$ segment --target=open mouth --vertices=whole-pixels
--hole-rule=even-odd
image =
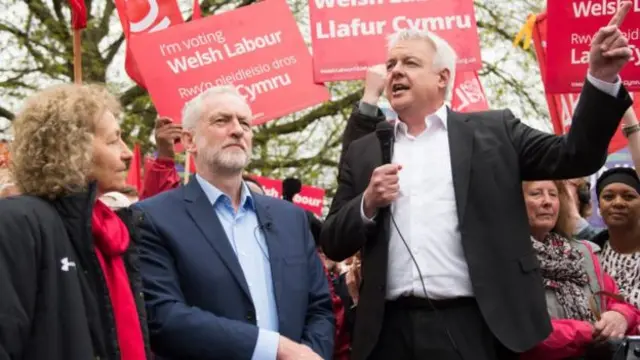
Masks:
[[[403,93],[408,90],[409,90],[409,86],[402,84],[397,83],[392,85],[392,95],[395,96],[401,95]]]

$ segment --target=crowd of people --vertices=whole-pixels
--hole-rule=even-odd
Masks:
[[[595,183],[596,203],[606,228],[594,228],[586,220],[592,213],[588,176],[603,167],[609,143],[624,116],[623,128],[636,169],[640,163],[640,124],[630,108],[632,101],[617,75],[630,58],[630,50],[618,27],[628,9],[623,6],[608,25],[597,33],[590,54],[590,67],[568,136],[543,133],[521,123],[509,110],[461,114],[448,108],[457,57],[449,44],[430,32],[404,30],[390,37],[386,64],[368,69],[363,98],[356,104],[345,128],[339,165],[338,188],[325,220],[285,200],[269,197],[246,170],[252,155],[252,111],[246,99],[230,86],[211,87],[185,104],[180,123],[159,117],[155,132],[157,156],[146,171],[142,193],[125,184],[132,153],[123,140],[118,120],[123,110],[103,85],[60,85],[44,89],[27,99],[13,123],[9,180],[3,179],[0,216],[0,359],[257,359],[355,359],[454,359],[493,360],[516,359],[613,359],[615,341],[640,331],[640,179],[635,169],[615,168],[605,171]],[[183,183],[176,171],[174,145],[178,139],[195,160],[196,174]],[[393,142],[385,148],[381,135],[388,121],[376,104],[383,93],[399,118],[391,123]]]

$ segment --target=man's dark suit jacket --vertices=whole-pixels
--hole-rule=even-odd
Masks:
[[[180,359],[251,359],[257,341],[258,333],[255,310],[242,269],[215,211],[198,182],[194,180],[176,189],[165,192],[134,205],[142,212],[139,221],[141,267],[152,347],[155,353],[165,358]],[[306,213],[300,208],[283,200],[252,193],[259,223],[264,225],[263,231],[268,249],[279,322],[279,334],[292,340],[307,345],[324,359],[331,359],[334,339],[334,321],[327,279],[310,233]]]
[[[596,172],[605,162],[609,143],[624,113],[633,102],[623,87],[615,98],[597,89],[586,80],[570,131],[566,136],[555,136],[535,130],[523,124],[508,110],[464,114],[449,111],[447,121],[453,180],[461,238],[475,296],[484,318],[492,332],[503,345],[516,352],[526,351],[547,337],[551,329],[538,262],[532,248],[521,184],[523,180],[543,180],[581,177]],[[374,169],[381,165],[381,149],[375,134],[370,134],[351,143],[341,164],[338,189],[321,233],[321,243],[326,256],[338,262],[362,250],[363,277],[353,338],[353,360],[366,359],[376,345],[384,315],[388,253],[389,217],[378,218],[374,225],[365,225],[361,218],[361,200]],[[434,153],[416,156],[439,156]]]

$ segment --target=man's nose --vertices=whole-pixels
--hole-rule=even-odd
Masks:
[[[234,136],[239,137],[243,135],[244,131],[243,127],[242,126],[238,120],[234,120],[232,123],[231,134]]]

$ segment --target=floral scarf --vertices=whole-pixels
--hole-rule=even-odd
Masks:
[[[584,258],[580,251],[570,245],[570,240],[554,232],[550,232],[542,242],[532,239],[532,243],[541,267],[541,271],[545,288],[554,291],[559,303],[563,308],[566,318],[570,319],[595,322],[595,318],[589,308],[587,297],[583,288],[589,284],[589,280],[583,264]]]

